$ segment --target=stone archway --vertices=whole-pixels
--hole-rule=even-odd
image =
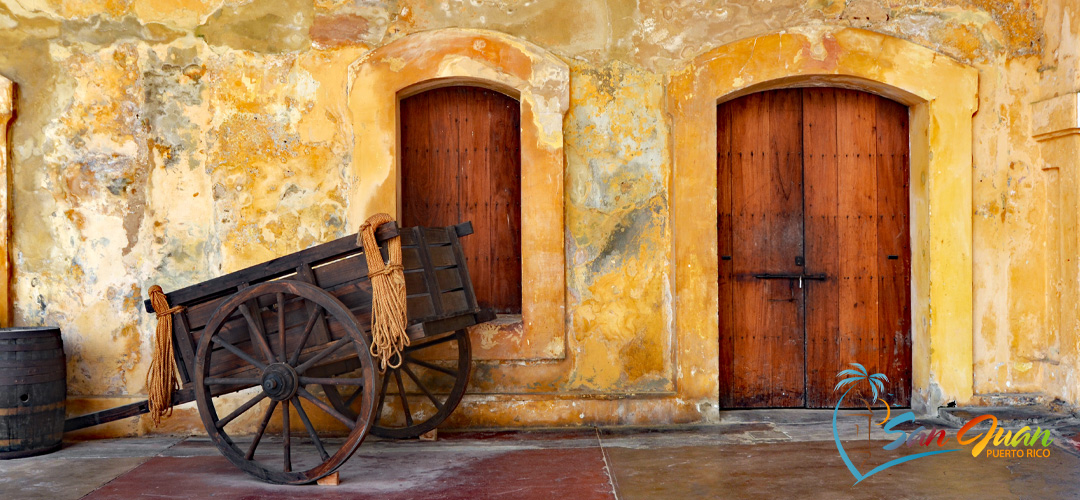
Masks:
[[[973,393],[972,282],[972,116],[977,107],[978,71],[912,42],[860,29],[815,28],[775,32],[730,43],[701,55],[685,67],[670,75],[668,93],[673,119],[673,154],[672,205],[677,298],[676,316],[681,374],[703,369],[718,373],[716,191],[700,186],[716,186],[716,103],[753,92],[786,87],[822,85],[857,89],[881,95],[910,106],[911,189],[913,408],[927,410],[947,401],[967,402]],[[717,397],[717,380],[691,379],[683,375],[678,382],[682,397]]]

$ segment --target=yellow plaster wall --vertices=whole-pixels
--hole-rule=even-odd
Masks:
[[[1076,194],[1080,186],[1080,110],[1080,6],[1067,0],[1048,1],[1045,18],[1046,46],[1042,59],[1039,98],[1032,104],[1033,124],[1032,136],[1040,145],[1045,186],[1044,213],[1042,232],[1045,236],[1045,267],[1044,271],[1046,315],[1045,338],[1028,345],[1028,352],[1018,353],[1031,361],[1034,382],[1052,395],[1074,403],[1080,398],[1080,380],[1077,375],[1080,364],[1080,320],[1075,305],[1080,294],[1080,272],[1078,254],[1077,228],[1080,198]]]
[[[395,2],[202,0],[0,1],[0,73],[17,84],[16,118],[10,126],[13,321],[20,325],[58,325],[65,331],[72,409],[114,406],[143,396],[153,319],[137,307],[151,283],[174,289],[346,234],[372,209],[396,209],[391,170],[366,171],[374,158],[359,155],[354,138],[383,133],[356,117],[356,62],[436,30],[485,30],[509,47],[524,46],[565,68],[566,105],[536,102],[537,109],[558,109],[561,144],[562,179],[529,179],[528,184],[552,182],[562,207],[562,217],[537,223],[554,229],[532,241],[540,246],[562,241],[528,277],[545,271],[562,276],[561,316],[534,319],[549,333],[537,347],[527,325],[510,320],[497,332],[475,332],[487,351],[476,365],[472,393],[450,423],[458,426],[698,421],[716,418],[715,330],[684,324],[679,307],[715,302],[715,277],[708,272],[708,246],[690,253],[685,277],[678,249],[678,134],[672,102],[686,95],[673,80],[688,64],[719,47],[777,32],[798,39],[855,28],[905,41],[883,44],[895,59],[930,57],[927,68],[953,64],[973,67],[979,78],[970,129],[949,132],[970,144],[970,182],[946,178],[929,206],[969,196],[971,212],[949,223],[970,226],[971,269],[944,267],[940,279],[970,282],[970,308],[930,311],[922,330],[971,324],[942,334],[958,343],[916,345],[916,372],[925,380],[944,376],[938,400],[996,393],[1039,392],[1075,403],[1076,329],[1063,263],[1076,261],[1076,244],[1065,241],[1075,226],[1075,181],[1067,151],[1033,137],[1040,101],[1077,90],[1077,10],[1069,0],[1016,1],[980,0],[717,0],[562,0],[544,1],[399,0]],[[934,113],[934,103],[913,115],[913,129],[956,128],[963,116]],[[498,81],[490,72],[459,59],[445,75]],[[162,431],[202,432],[192,409],[184,409]],[[151,432],[146,421],[130,420],[97,434]],[[934,177],[937,162],[952,165],[964,158],[934,158],[912,167]],[[405,69],[420,55],[407,53],[384,64]],[[915,293],[939,291],[932,271]],[[490,68],[507,68],[510,54],[494,53]],[[426,46],[435,59],[461,46]],[[881,66],[872,54],[844,64]],[[772,69],[778,79],[792,72],[777,61]],[[812,57],[835,52],[811,43]],[[1052,154],[1062,167],[1045,168]]]

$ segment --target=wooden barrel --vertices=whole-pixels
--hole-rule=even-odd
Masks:
[[[10,459],[46,453],[59,449],[61,445],[65,416],[66,386],[66,360],[63,348],[60,329],[55,328],[9,328],[0,330],[0,459]]]

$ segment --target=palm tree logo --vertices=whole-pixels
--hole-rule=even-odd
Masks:
[[[856,414],[856,416],[867,416],[867,451],[869,456],[871,451],[870,440],[870,435],[873,413],[872,406],[874,402],[879,401],[885,404],[887,411],[886,418],[877,425],[884,425],[889,419],[891,415],[891,409],[888,403],[879,397],[879,393],[884,394],[884,385],[888,380],[887,376],[882,373],[869,374],[863,365],[854,362],[849,364],[854,367],[840,371],[836,377],[848,377],[838,382],[834,389],[836,391],[850,384],[854,384],[841,396],[838,408],[842,403],[845,396],[861,382],[865,385],[869,385],[873,396],[868,400],[864,398],[859,398],[867,408],[868,414]],[[858,425],[856,425],[856,432],[859,432]]]
[[[902,463],[938,454],[958,451],[962,448],[957,448],[929,451],[900,457],[874,467],[865,473],[860,472],[851,460],[841,441],[837,423],[838,414],[845,397],[861,383],[869,386],[873,397],[869,401],[864,398],[860,398],[870,410],[872,401],[880,401],[885,404],[888,412],[884,420],[876,425],[884,425],[891,419],[891,410],[888,403],[878,397],[883,392],[887,377],[881,373],[870,374],[860,363],[849,363],[854,369],[846,369],[838,373],[836,377],[847,377],[836,384],[835,391],[848,386],[834,408],[832,419],[832,430],[834,443],[843,462],[856,480],[854,484],[858,484],[872,475]],[[894,423],[908,422],[914,420],[914,413],[908,412],[899,416]],[[872,411],[868,416],[867,436],[869,441],[869,434]],[[893,423],[885,429],[889,432]]]

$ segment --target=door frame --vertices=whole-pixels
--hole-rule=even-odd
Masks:
[[[385,212],[396,218],[399,208],[400,163],[399,99],[436,87],[463,85],[484,87],[517,99],[520,105],[521,199],[522,315],[508,315],[486,327],[488,337],[481,338],[481,328],[472,328],[475,360],[530,360],[561,361],[567,359],[567,333],[564,210],[564,141],[561,127],[570,103],[569,66],[556,56],[531,43],[495,31],[449,28],[419,32],[404,36],[368,52],[351,64],[348,73],[348,106],[352,121],[352,160],[345,172],[346,227],[355,228],[372,213]],[[549,383],[546,369],[523,376],[539,386]],[[481,342],[489,338],[515,338],[513,342]]]
[[[792,87],[819,86],[850,88],[880,95],[909,106],[912,344],[912,408],[927,413],[950,401],[965,404],[973,395],[972,231],[972,116],[977,109],[978,71],[917,44],[883,34],[852,28],[817,27],[775,32],[733,42],[705,53],[669,76],[668,103],[673,116],[673,159],[671,190],[675,272],[675,311],[679,350],[677,382],[681,398],[719,398],[718,379],[692,378],[694,372],[718,373],[718,270],[716,196],[716,178],[716,107],[719,103],[758,91]]]

